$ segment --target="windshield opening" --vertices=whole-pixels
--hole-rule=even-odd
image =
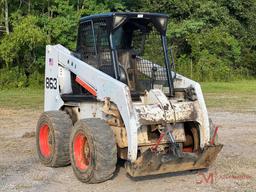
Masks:
[[[113,43],[117,53],[117,58],[122,78],[126,78],[126,81],[131,91],[136,93],[143,94],[145,90],[149,90],[153,88],[157,88],[163,90],[164,93],[169,94],[169,87],[166,69],[164,52],[162,40],[160,32],[156,29],[154,25],[150,19],[135,19],[130,19],[123,25],[116,30],[113,34]]]

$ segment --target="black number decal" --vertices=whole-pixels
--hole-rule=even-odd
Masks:
[[[57,89],[57,78],[52,78],[46,77],[46,88],[49,89]]]
[[[58,79],[54,78],[54,84],[53,85],[54,89],[57,89],[57,80]]]

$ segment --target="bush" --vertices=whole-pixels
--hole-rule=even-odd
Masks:
[[[40,72],[35,72],[31,75],[30,76],[28,82],[28,86],[34,88],[42,88],[44,83],[44,75],[39,73]]]
[[[35,72],[28,78],[26,76],[24,70],[18,67],[14,67],[9,69],[0,69],[0,89],[13,88],[18,88],[31,87],[35,88],[42,87],[44,79],[42,74]]]
[[[227,60],[221,59],[216,56],[217,55],[211,54],[206,50],[204,50],[200,53],[199,58],[200,59],[196,62],[195,63],[192,59],[185,55],[183,55],[176,60],[176,68],[177,72],[189,78],[193,79],[197,81],[228,81],[244,79],[249,79],[252,77],[251,76],[248,69],[243,67],[235,68],[231,67],[231,63]]]
[[[7,88],[16,88],[25,87],[26,85],[26,76],[23,70],[17,67],[14,67],[9,69],[0,69],[0,89]]]

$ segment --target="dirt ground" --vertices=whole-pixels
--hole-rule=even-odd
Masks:
[[[221,125],[219,132],[219,141],[224,144],[224,148],[213,165],[208,170],[198,171],[188,171],[180,173],[165,174],[158,176],[151,176],[134,179],[128,176],[122,166],[112,180],[99,184],[90,185],[82,183],[75,178],[71,166],[60,168],[48,168],[39,163],[35,149],[35,138],[33,133],[41,111],[0,109],[0,192],[21,191],[31,191],[35,192],[44,191],[73,191],[125,191],[137,191],[141,192],[148,191],[225,191],[256,191],[256,126],[256,115],[251,113],[236,113],[226,112],[219,110],[210,111],[210,116],[216,124]]]

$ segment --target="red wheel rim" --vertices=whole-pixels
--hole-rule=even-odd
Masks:
[[[191,147],[185,147],[184,149],[183,147],[183,152],[187,152],[192,153],[193,152],[193,148]]]
[[[39,141],[40,151],[43,156],[47,158],[50,157],[51,153],[51,146],[49,142],[49,136],[50,136],[49,134],[50,130],[48,126],[48,125],[45,124],[40,127],[39,136]]]
[[[87,169],[89,165],[90,161],[90,151],[88,142],[86,136],[82,133],[80,132],[74,137],[73,144],[74,158],[76,167],[83,171]]]

